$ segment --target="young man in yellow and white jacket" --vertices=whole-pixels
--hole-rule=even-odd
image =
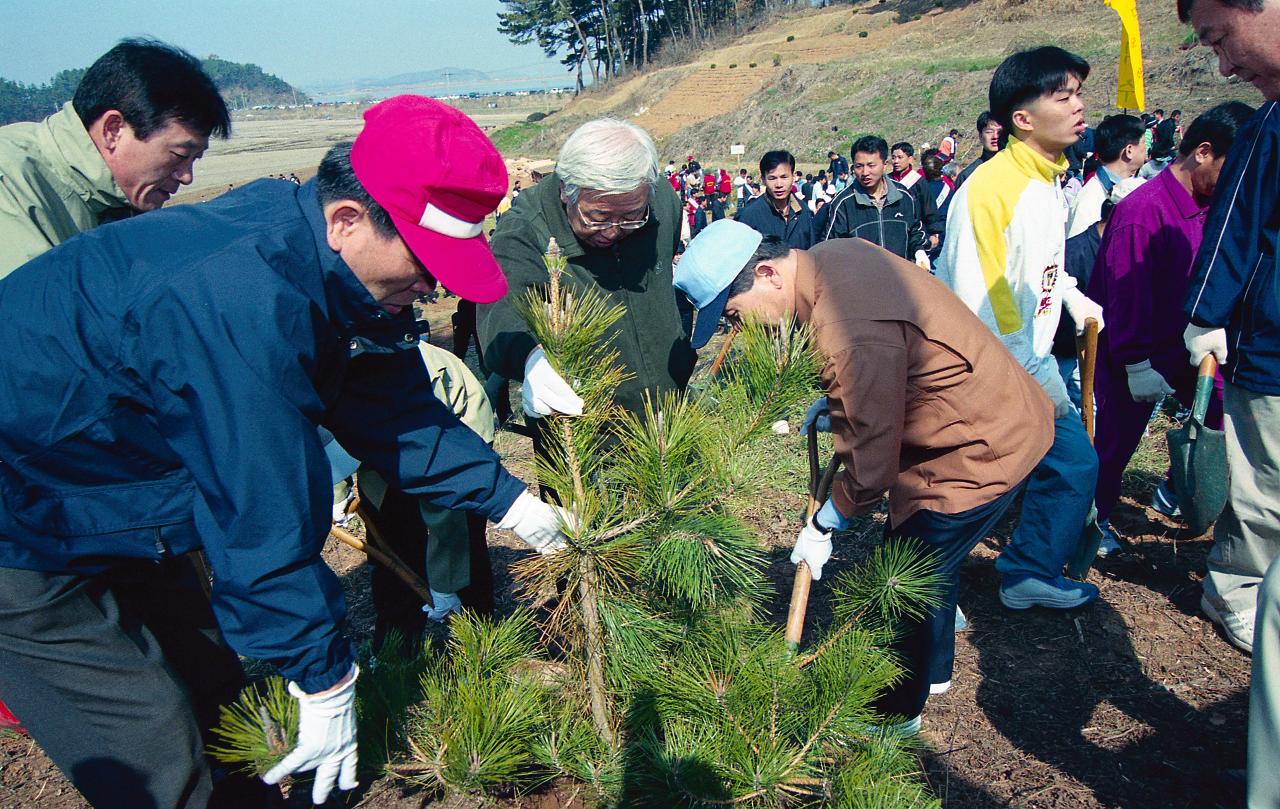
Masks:
[[[1080,89],[1090,70],[1086,61],[1057,47],[1043,47],[1011,55],[996,69],[989,92],[992,115],[1011,136],[1007,147],[977,169],[952,199],[938,276],[986,323],[1049,396],[1055,407],[1054,444],[1031,476],[1023,503],[1020,525],[996,565],[1002,576],[1000,597],[1005,606],[1019,610],[1034,606],[1067,609],[1090,603],[1098,594],[1096,586],[1064,579],[1061,568],[1077,544],[1094,496],[1098,462],[1050,351],[1064,304],[1080,330],[1088,316],[1102,321],[1101,308],[1084,296],[1063,268],[1067,214],[1058,180],[1068,166],[1061,152],[1077,140],[1085,125]]]

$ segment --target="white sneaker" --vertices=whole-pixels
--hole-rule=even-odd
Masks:
[[[948,680],[942,683],[934,683],[930,685],[929,692],[930,695],[938,695],[946,693],[951,688],[951,680]]]
[[[1228,608],[1218,609],[1207,595],[1202,595],[1200,606],[1207,617],[1222,628],[1227,639],[1230,643],[1252,656],[1252,643],[1254,634],[1256,610],[1251,609],[1242,613],[1234,612]]]

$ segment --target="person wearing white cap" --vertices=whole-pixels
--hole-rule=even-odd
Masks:
[[[907,621],[895,646],[908,671],[876,704],[882,716],[906,717],[913,726],[940,671],[949,682],[954,650],[954,624],[960,562],[1005,512],[1053,440],[1052,407],[1046,395],[989,330],[942,283],[910,262],[861,239],[831,240],[807,250],[790,248],[775,237],[765,237],[743,224],[728,220],[714,223],[692,241],[676,269],[676,284],[697,307],[693,344],[705,346],[722,315],[732,320],[753,317],[775,322],[792,316],[810,328],[823,362],[821,380],[827,391],[825,411],[843,469],[828,500],[798,534],[791,561],[804,561],[818,580],[832,552],[832,535],[855,516],[876,509],[886,491],[890,495],[885,537],[918,537],[942,578],[942,604],[922,619]]]

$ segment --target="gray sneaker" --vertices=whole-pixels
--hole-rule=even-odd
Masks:
[[[1235,612],[1226,607],[1217,608],[1207,595],[1202,595],[1200,606],[1205,615],[1214,623],[1222,628],[1227,639],[1230,643],[1248,654],[1252,655],[1256,610],[1251,610],[1241,613]]]
[[[1023,575],[1023,576],[1004,576],[999,592],[1000,601],[1007,608],[1020,610],[1038,606],[1051,609],[1074,609],[1091,603],[1099,594],[1098,588],[1092,584],[1070,580],[1062,576],[1052,579]]]
[[[1176,518],[1181,516],[1181,512],[1178,498],[1167,480],[1162,480],[1157,489],[1153,494],[1151,506],[1154,510],[1170,518]]]

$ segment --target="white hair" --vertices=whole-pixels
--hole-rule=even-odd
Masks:
[[[564,184],[564,196],[575,203],[581,190],[587,189],[610,193],[627,193],[647,184],[652,188],[659,176],[658,154],[652,139],[645,130],[629,122],[611,118],[601,118],[584,123],[571,134],[561,149],[557,159],[556,172]]]

